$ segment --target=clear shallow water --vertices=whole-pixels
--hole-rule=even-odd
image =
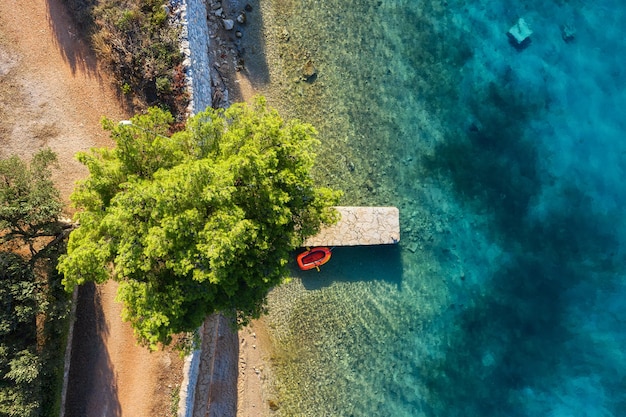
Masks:
[[[283,0],[263,4],[269,82],[263,87],[272,104],[284,113],[316,124],[324,147],[319,154],[318,180],[345,190],[344,204],[396,205],[401,211],[402,240],[400,246],[385,248],[336,248],[331,262],[320,272],[294,273],[295,280],[271,293],[269,322],[276,344],[276,386],[281,416],[619,416],[626,415],[626,309],[624,191],[626,107],[623,24],[626,13],[618,1],[483,2],[392,0],[323,1]],[[521,52],[510,45],[505,32],[521,16],[533,29],[532,43]],[[311,83],[302,81],[302,68],[309,60],[317,68],[317,79]],[[577,31],[573,42],[564,42],[561,30],[565,24]]]

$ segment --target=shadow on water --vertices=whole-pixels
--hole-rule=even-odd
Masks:
[[[609,285],[621,260],[613,259],[612,248],[620,244],[614,228],[616,213],[597,213],[589,196],[566,179],[558,179],[555,201],[544,201],[543,190],[547,184],[554,190],[555,179],[541,173],[538,167],[539,150],[535,141],[525,138],[524,129],[529,122],[541,116],[541,100],[529,99],[511,88],[491,84],[483,101],[470,104],[476,119],[464,134],[448,139],[423,164],[428,174],[449,185],[458,199],[466,203],[470,209],[491,219],[488,235],[501,244],[508,256],[468,306],[453,318],[455,326],[451,333],[442,360],[433,360],[424,376],[434,400],[429,404],[435,413],[444,410],[448,416],[528,415],[523,397],[530,392],[554,395],[554,388],[577,375],[573,370],[587,359],[571,354],[571,344],[588,343],[590,350],[600,349],[591,340],[572,332],[568,316],[573,309],[591,315],[592,303],[572,299],[568,291],[601,275],[604,285]],[[538,203],[547,207],[540,216],[531,212]],[[623,397],[608,406],[617,414]],[[619,382],[608,376],[601,384],[614,385]]]
[[[300,278],[306,289],[315,290],[329,286],[335,282],[378,281],[385,281],[400,287],[402,278],[402,266],[400,256],[400,247],[396,245],[379,245],[377,246],[340,247],[332,248],[332,256],[329,262],[321,267],[319,272],[315,270],[301,271],[294,262],[292,270],[292,276]]]
[[[541,102],[527,99],[510,88],[502,88],[491,82],[483,98],[470,104],[474,119],[468,126],[464,126],[466,132],[457,132],[459,137],[448,137],[445,142],[435,150],[434,155],[423,160],[427,175],[436,175],[446,183],[450,183],[457,197],[479,213],[493,215],[493,224],[501,236],[516,236],[523,224],[523,220],[531,202],[540,192],[542,185],[537,168],[537,147],[531,140],[524,137],[523,128],[540,112]],[[488,107],[483,103],[489,103]]]
[[[260,0],[231,0],[231,10],[245,10],[246,20],[245,24],[239,25],[236,28],[242,33],[242,37],[238,39],[234,38],[235,34],[232,35],[240,57],[243,61],[243,67],[242,72],[249,80],[254,88],[258,89],[267,85],[270,81],[268,64],[266,58],[266,50],[265,37],[263,31],[263,17],[261,11]],[[235,93],[241,97],[241,91]]]
[[[76,320],[74,328],[65,415],[69,417],[79,417],[93,415],[104,415],[112,417],[119,417],[121,413],[121,408],[117,394],[117,388],[112,364],[104,342],[109,330],[105,320],[95,283],[88,283],[79,288],[76,310]]]
[[[55,37],[56,44],[64,59],[70,67],[73,74],[79,71],[85,72],[99,78],[96,59],[87,42],[82,38],[80,29],[74,24],[73,20],[68,13],[67,6],[60,0],[47,0],[46,2],[49,26],[50,26]]]

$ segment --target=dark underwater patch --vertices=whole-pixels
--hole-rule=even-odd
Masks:
[[[525,98],[510,88],[491,83],[486,92],[475,94],[476,100],[469,104],[474,119],[466,126],[459,126],[448,133],[445,142],[438,146],[432,156],[424,157],[423,164],[427,176],[435,176],[445,184],[450,184],[457,197],[468,204],[470,208],[478,212],[491,214],[494,218],[493,225],[504,235],[518,235],[531,200],[541,191],[541,180],[537,171],[537,153],[536,144],[524,137],[524,129],[530,120],[535,117],[541,106],[540,101],[533,98]]]
[[[432,409],[445,411],[447,416],[525,416],[522,397],[523,390],[550,391],[550,381],[566,377],[563,370],[574,369],[578,359],[570,353],[570,345],[581,342],[580,335],[571,333],[566,315],[572,308],[592,310],[592,304],[578,305],[568,297],[568,291],[598,275],[603,277],[606,286],[616,279],[616,274],[607,273],[615,270],[621,261],[610,255],[619,243],[614,228],[617,213],[600,213],[594,210],[593,200],[581,189],[566,178],[550,178],[542,174],[539,168],[541,138],[527,138],[524,131],[530,122],[541,117],[542,98],[518,93],[505,82],[501,85],[491,84],[480,100],[469,104],[475,120],[468,126],[460,126],[433,154],[421,162],[426,174],[449,186],[457,198],[466,204],[469,210],[488,216],[491,220],[489,235],[503,247],[508,257],[473,300],[456,318],[456,329],[449,334],[449,345],[442,360],[432,363],[426,379],[433,398]],[[543,188],[549,184],[559,197],[558,201],[541,201]],[[549,208],[542,216],[531,216],[532,206],[540,202]]]

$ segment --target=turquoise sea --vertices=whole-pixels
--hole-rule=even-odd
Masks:
[[[392,247],[334,248],[332,261],[319,272],[295,272],[293,281],[271,292],[267,321],[275,343],[274,369],[279,416],[494,416],[626,416],[626,186],[626,6],[619,0],[349,0],[269,0],[251,3],[249,30],[263,33],[262,46],[244,51],[254,83],[284,115],[313,123],[319,129],[318,182],[344,190],[343,205],[395,205],[401,210],[401,243]],[[525,49],[512,46],[506,32],[522,17],[533,32]]]

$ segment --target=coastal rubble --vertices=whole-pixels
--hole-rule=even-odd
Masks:
[[[234,21],[231,19],[224,19],[222,20],[224,27],[224,29],[228,31],[232,30],[234,26]]]
[[[181,26],[181,51],[184,56],[183,65],[185,69],[187,87],[190,97],[190,103],[187,110],[189,115],[209,107],[224,108],[230,104],[229,84],[234,80],[233,74],[242,68],[243,62],[237,43],[244,35],[247,20],[246,13],[253,11],[249,4],[241,5],[236,2],[189,0],[170,0],[170,8],[174,24]]]

